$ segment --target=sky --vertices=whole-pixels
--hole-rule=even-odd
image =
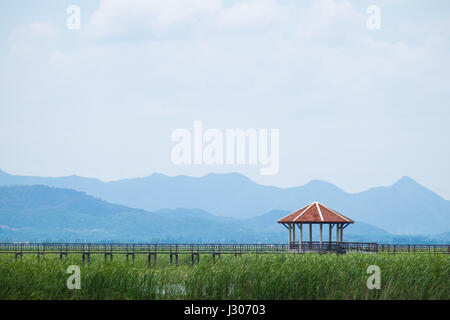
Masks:
[[[146,176],[152,173],[199,176],[209,173],[241,172],[258,183],[283,187],[303,185],[314,179],[329,181],[348,192],[358,192],[374,186],[390,185],[403,176],[409,176],[446,199],[450,199],[450,58],[450,1],[387,0],[353,1],[323,0],[304,1],[274,0],[170,0],[162,1],[20,0],[0,2],[0,169],[12,174],[44,176],[76,175],[99,178],[106,181]],[[175,144],[171,139],[172,133],[179,128],[194,132],[194,121],[200,121],[205,129],[279,129],[279,169],[275,174],[261,175],[259,164],[175,164],[170,157]],[[80,8],[80,29],[70,29],[66,23],[72,14],[66,11],[72,4]],[[367,10],[373,4],[380,9],[380,29],[368,29],[367,21],[371,15]]]

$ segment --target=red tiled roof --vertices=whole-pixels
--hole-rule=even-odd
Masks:
[[[294,222],[303,223],[354,223],[354,221],[331,209],[318,202],[314,202],[309,205],[290,214],[282,219],[278,220],[278,223],[290,223]]]

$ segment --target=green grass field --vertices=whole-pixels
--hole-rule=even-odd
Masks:
[[[146,256],[137,256],[135,261],[125,261],[124,257],[115,256],[113,261],[104,262],[102,255],[92,256],[90,264],[82,264],[80,255],[70,255],[61,261],[56,255],[49,255],[38,261],[35,255],[27,255],[15,261],[13,255],[0,255],[0,299],[444,299],[448,300],[450,291],[450,256],[442,254],[346,254],[342,255],[330,254],[282,254],[278,255],[262,255],[224,256],[213,265],[211,256],[202,256],[199,265],[190,266],[190,256],[181,256],[178,265],[170,265],[167,256],[158,256],[157,267],[146,268]],[[69,276],[66,272],[68,265],[78,265],[81,269],[81,290],[69,290],[66,285]],[[381,289],[368,290],[366,283],[368,278],[367,269],[369,265],[378,265],[381,270]]]

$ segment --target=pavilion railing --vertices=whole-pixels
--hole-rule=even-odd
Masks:
[[[302,243],[299,242],[291,243],[289,248],[293,251],[303,251],[326,252],[378,252],[378,243],[347,242],[323,242],[315,241],[311,242],[307,241],[307,242],[303,241]]]

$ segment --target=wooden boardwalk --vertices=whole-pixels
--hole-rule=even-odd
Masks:
[[[261,254],[300,253],[325,253],[329,252],[342,253],[352,252],[371,253],[385,252],[390,253],[441,253],[450,254],[450,245],[424,245],[386,244],[351,242],[304,242],[289,245],[285,244],[154,244],[132,243],[0,243],[0,254],[13,254],[17,260],[27,254],[36,255],[38,259],[46,255],[59,255],[60,260],[71,254],[80,254],[83,261],[89,262],[92,255],[103,255],[105,260],[113,260],[113,256],[125,256],[126,260],[135,259],[136,255],[147,255],[148,266],[156,263],[158,255],[169,255],[169,261],[177,263],[179,255],[190,255],[192,264],[199,262],[201,255],[210,255],[214,261],[224,255]]]

